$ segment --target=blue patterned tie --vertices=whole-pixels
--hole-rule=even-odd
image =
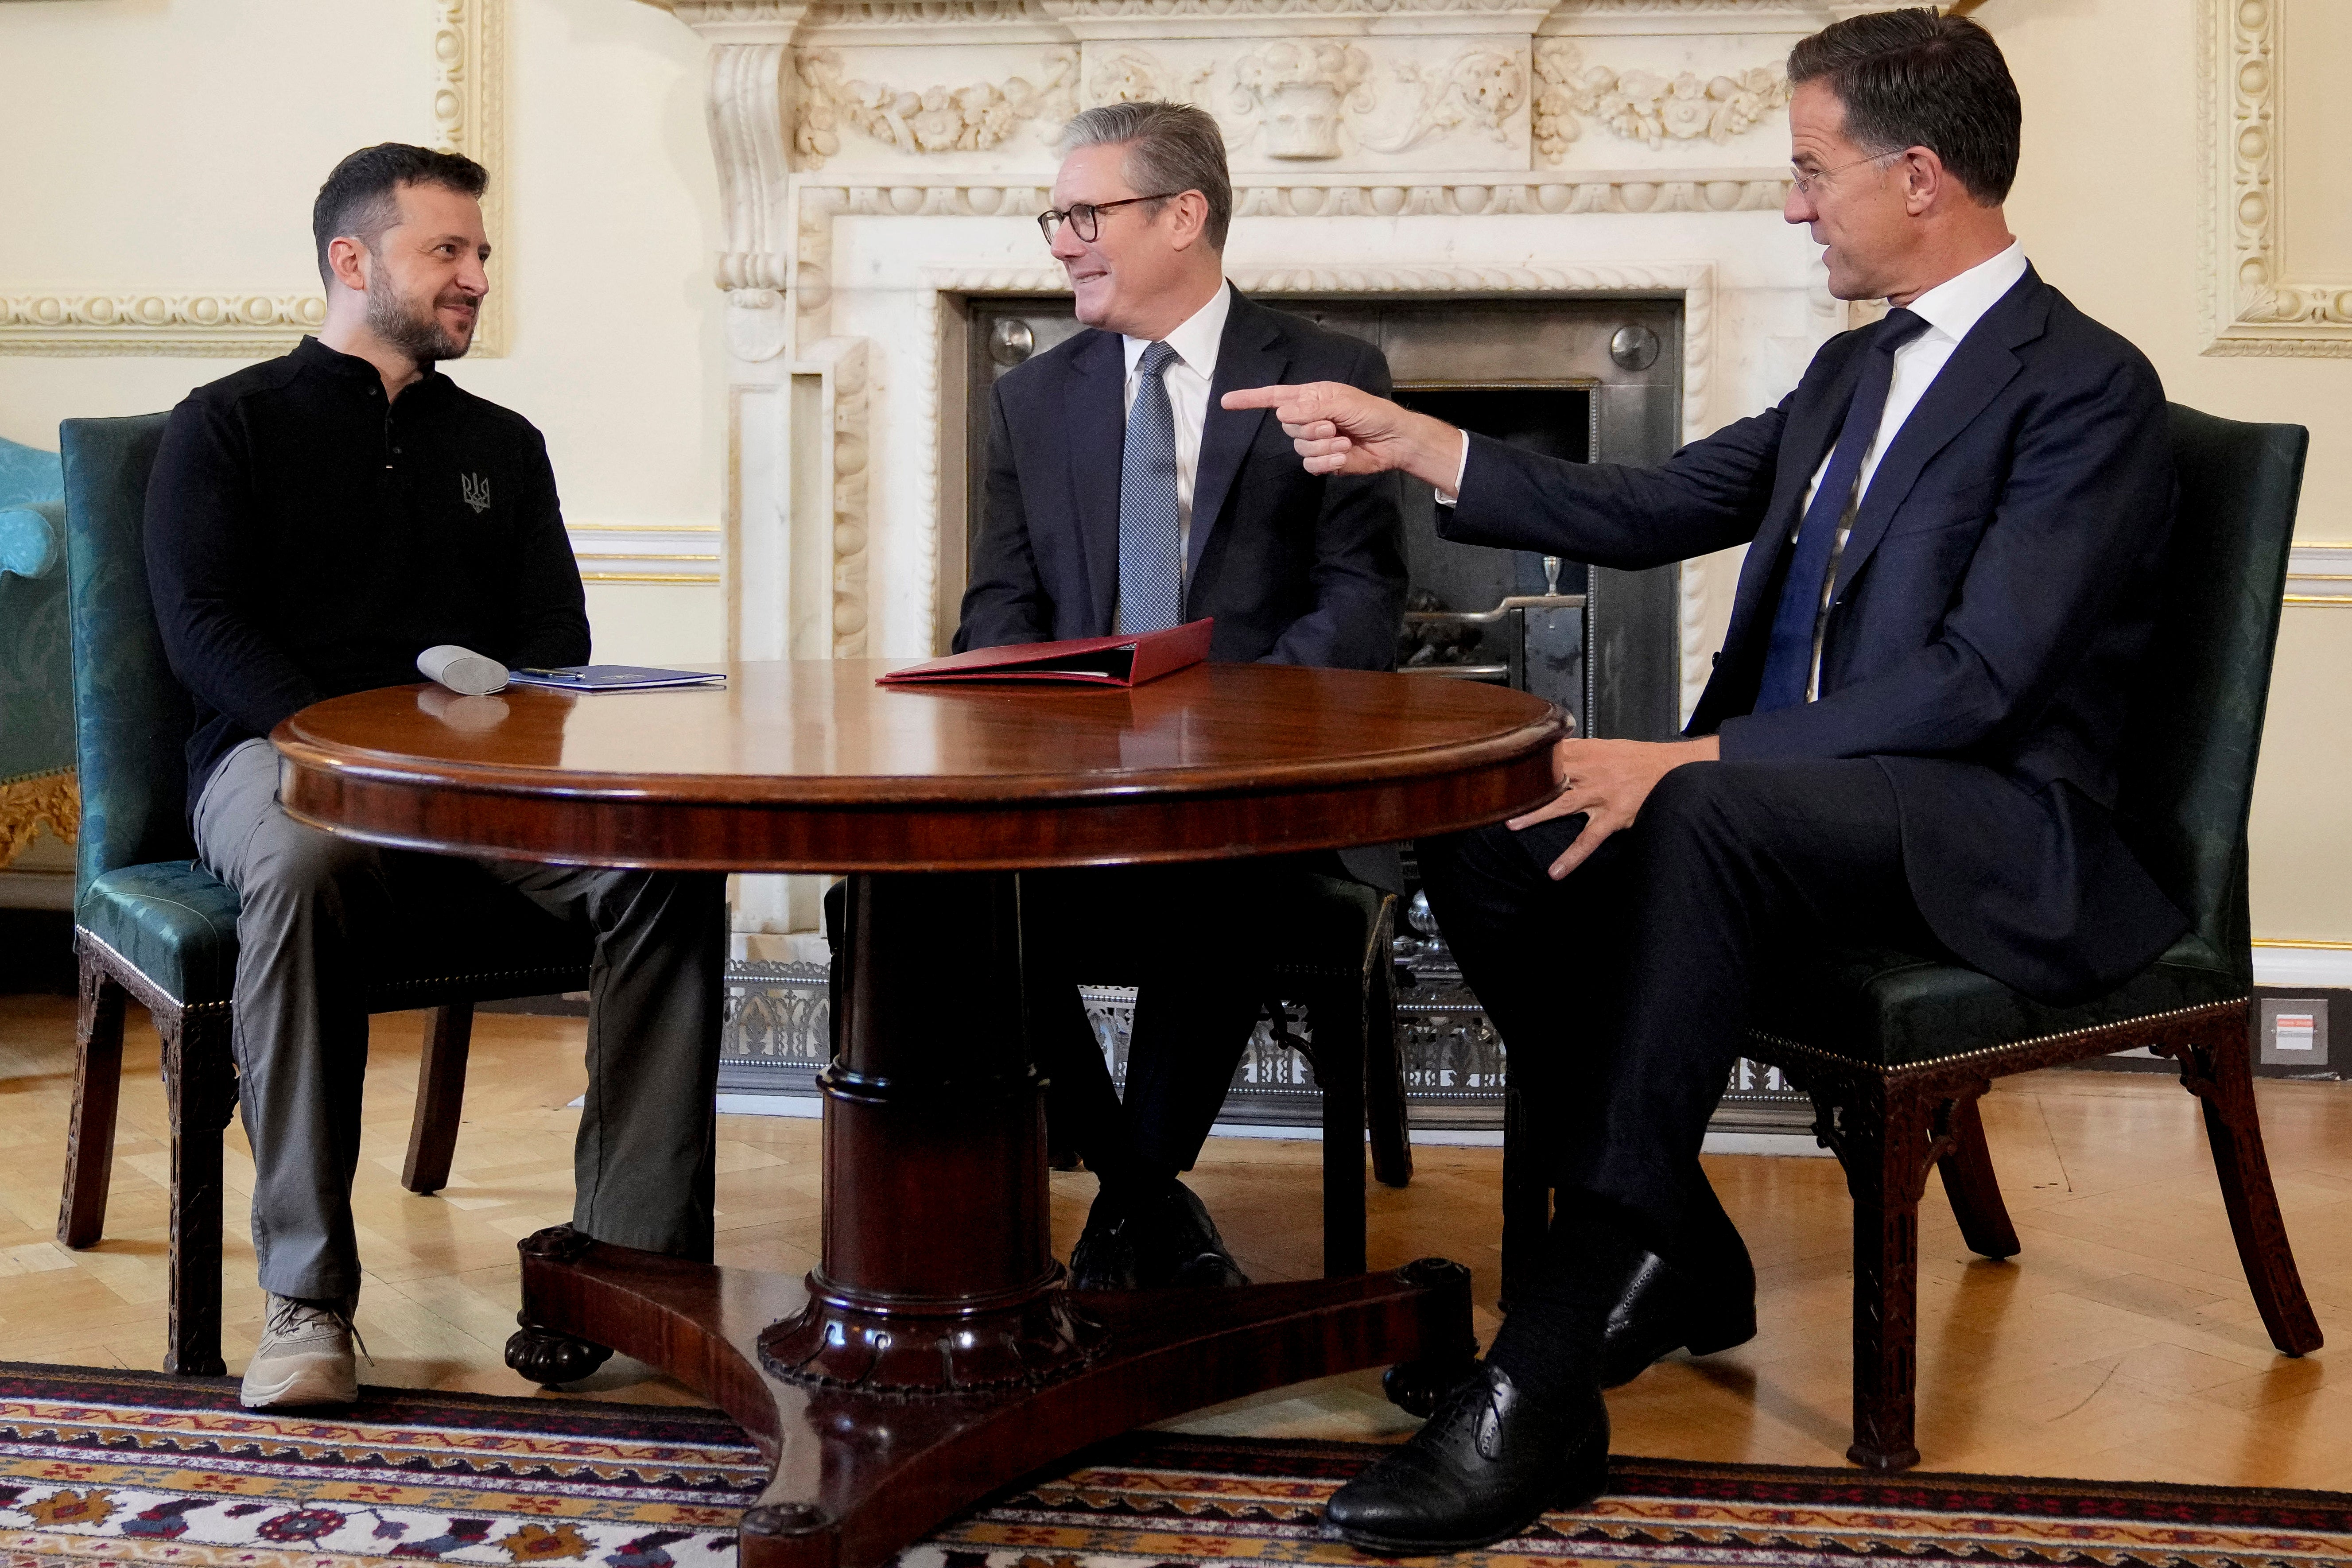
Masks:
[[[1176,445],[1172,409],[1161,375],[1178,355],[1165,342],[1154,342],[1144,347],[1138,363],[1139,383],[1127,422],[1121,465],[1119,510],[1119,585],[1114,629],[1120,635],[1165,629],[1179,625],[1182,614]]]
[[[1905,309],[1890,311],[1865,360],[1833,454],[1802,520],[1777,605],[1754,712],[1765,713],[1803,703],[1811,679],[1814,641],[1828,571],[1848,507],[1856,501],[1854,491],[1864,458],[1875,439],[1891,387],[1894,353],[1926,329],[1928,321]]]

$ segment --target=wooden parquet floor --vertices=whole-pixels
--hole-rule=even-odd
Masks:
[[[1935,1183],[1923,1210],[1919,1443],[1930,1469],[2352,1489],[2352,1377],[2330,1375],[2338,1349],[2289,1361],[2270,1348],[2240,1273],[2194,1103],[2168,1077],[2047,1072],[2000,1080],[1982,1104],[1996,1162],[2025,1250],[2007,1265],[1969,1255]],[[422,1016],[391,1015],[375,1021],[356,1214],[367,1279],[358,1320],[375,1358],[364,1380],[384,1384],[525,1394],[499,1357],[516,1308],[515,1240],[569,1215],[571,1142],[582,1073],[578,1021],[484,1014],[478,1020],[452,1185],[430,1199],[399,1188]],[[162,1349],[168,1150],[153,1034],[132,1008],[111,1209],[102,1244],[77,1254],[52,1242],[71,1087],[72,1004],[62,997],[0,996],[0,1359],[155,1367]],[[1839,1465],[1848,1437],[1849,1205],[1839,1167],[1828,1159],[1723,1157],[1708,1169],[1757,1258],[1762,1331],[1749,1345],[1701,1362],[1673,1358],[1610,1397],[1618,1451],[1683,1458]],[[2266,1134],[2289,1227],[2322,1326],[2335,1345],[2352,1347],[2352,1085],[2269,1083],[2260,1087]],[[814,1263],[818,1239],[817,1124],[813,1120],[722,1117],[717,1222],[720,1261],[797,1271]],[[1192,1178],[1246,1268],[1259,1279],[1310,1277],[1319,1269],[1316,1149],[1309,1143],[1218,1140]],[[1435,1254],[1469,1263],[1488,1302],[1496,1279],[1498,1150],[1423,1147],[1408,1190],[1371,1189],[1373,1266]],[[1276,1392],[1185,1419],[1191,1429],[1266,1435],[1365,1436],[1401,1429],[1370,1373]],[[225,1342],[232,1372],[250,1351],[261,1310],[241,1200],[250,1166],[231,1126]],[[580,1390],[600,1397],[686,1403],[687,1390],[618,1360]],[[1064,1254],[1084,1222],[1092,1178],[1056,1174],[1053,1221]]]

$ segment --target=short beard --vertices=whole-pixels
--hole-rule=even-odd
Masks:
[[[464,357],[471,347],[471,332],[461,339],[442,326],[436,313],[437,301],[426,301],[420,307],[408,298],[393,295],[389,289],[380,291],[372,288],[366,294],[366,322],[377,339],[414,359],[421,369],[436,362]]]

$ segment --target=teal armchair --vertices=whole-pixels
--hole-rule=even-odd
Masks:
[[[160,1036],[172,1143],[167,1371],[220,1374],[223,1134],[236,1097],[230,1014],[236,962],[237,894],[197,865],[186,817],[184,745],[193,727],[190,700],[171,670],[155,622],[142,546],[147,484],[165,422],[160,416],[68,421],[61,426],[76,747],[84,805],[78,851],[75,948],[79,966],[77,1078],[57,1239],[68,1247],[85,1248],[100,1239],[110,1185],[127,998],[146,1006]],[[498,888],[382,954],[370,983],[371,1011],[430,1008],[404,1186],[428,1194],[446,1184],[457,1129],[473,1005],[478,1002],[581,989],[587,985],[592,940],[519,895]]]
[[[67,636],[63,475],[58,455],[0,439],[0,868],[7,865],[44,825],[69,843],[76,836],[79,814],[73,770],[72,693]]]
[[[2179,1062],[2182,1085],[2198,1099],[2239,1256],[2269,1338],[2291,1357],[2319,1349],[2323,1340],[2295,1267],[2267,1163],[2252,1083],[2249,1010],[2252,984],[2246,829],[2308,436],[2302,426],[2238,423],[2173,405],[2170,439],[2180,487],[2176,524],[2159,584],[2156,636],[2139,670],[2124,744],[2119,817],[2142,862],[2193,924],[2173,947],[2111,994],[2075,1006],[2047,1006],[1961,965],[1886,949],[1832,952],[1771,977],[1751,1008],[1747,1056],[1775,1066],[1813,1099],[1818,1137],[1842,1162],[1853,1204],[1853,1462],[1883,1472],[1916,1465],[1917,1213],[1930,1170],[1938,1171],[1968,1247],[2000,1259],[2021,1250],[2000,1192],[1976,1103],[1995,1077],[2142,1047]],[[1506,1209],[1526,1216],[1504,1234],[1505,1289],[1531,1262],[1525,1239],[1549,1194],[1511,1162],[1507,1131]]]

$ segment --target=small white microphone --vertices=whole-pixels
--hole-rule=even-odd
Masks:
[[[481,696],[499,691],[509,684],[509,671],[501,663],[457,645],[438,645],[425,649],[416,659],[417,669],[428,679],[463,696]]]

